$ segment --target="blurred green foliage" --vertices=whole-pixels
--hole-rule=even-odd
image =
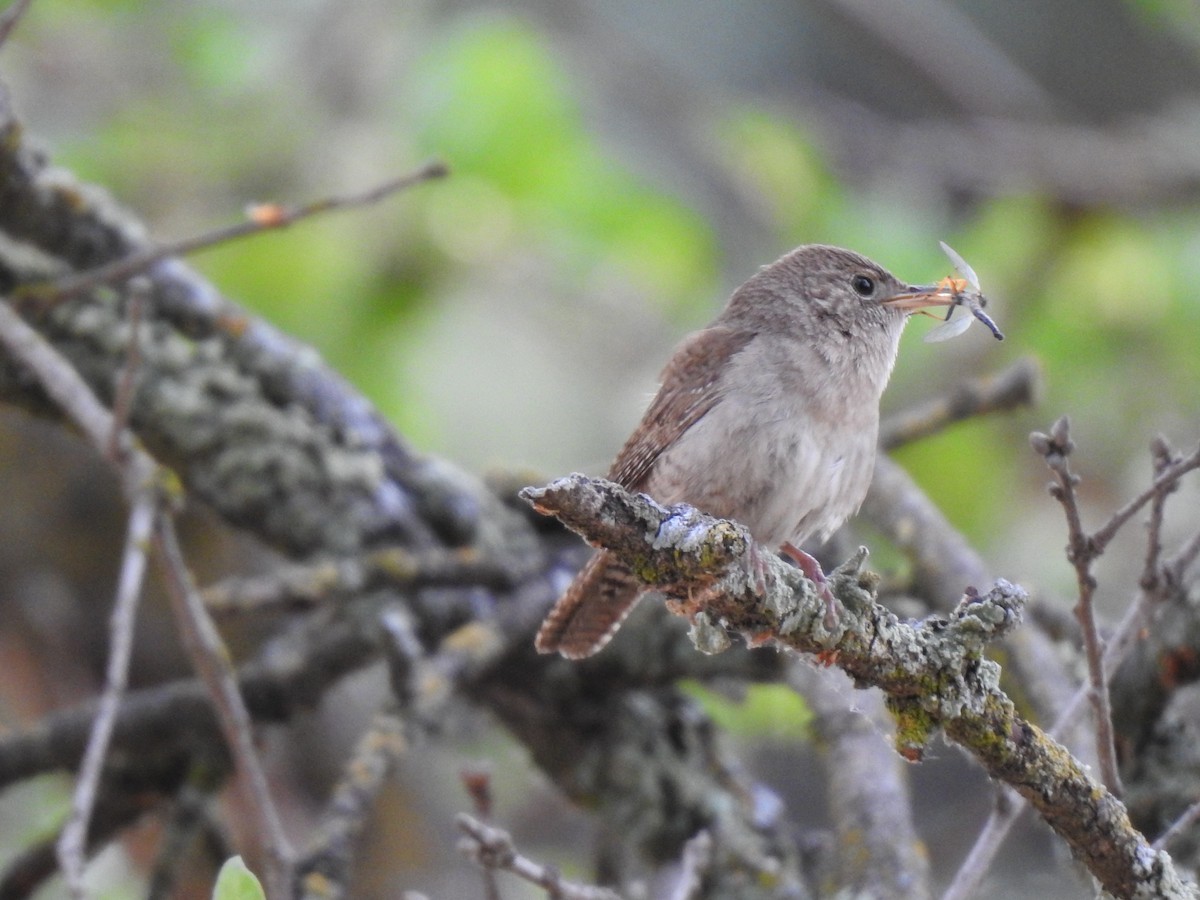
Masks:
[[[491,233],[493,242],[512,231],[549,246],[554,261],[579,273],[603,264],[617,265],[652,298],[671,305],[689,302],[710,287],[717,273],[713,234],[702,218],[681,202],[652,189],[605,153],[583,123],[575,86],[535,31],[513,19],[490,19],[453,32],[435,44],[413,68],[413,126],[419,148],[449,161],[456,176],[441,191],[437,202],[451,210],[451,226],[440,231],[452,254],[466,258],[478,258],[480,237]]]
[[[698,682],[689,681],[680,684],[681,689],[698,702],[721,729],[731,734],[768,737],[790,742],[808,740],[812,714],[804,700],[795,690],[785,684],[765,684],[749,686],[744,697],[734,700]]]
[[[136,41],[135,63],[149,78],[54,149],[58,161],[109,188],[173,236],[235,218],[242,204],[260,200],[303,201],[327,191],[356,189],[434,156],[449,162],[453,177],[392,199],[379,208],[331,217],[205,253],[194,262],[226,292],[317,348],[381,407],[416,445],[454,457],[461,452],[444,427],[459,412],[434,402],[408,360],[427,345],[434,326],[464,291],[488,300],[493,273],[526,265],[544,275],[569,322],[596,283],[618,283],[675,332],[706,317],[721,289],[750,273],[722,271],[722,243],[695,198],[672,195],[635,170],[585,113],[586,86],[535,25],[513,15],[470,16],[430,25],[378,89],[373,148],[340,121],[339,94],[318,102],[295,72],[297,50],[227,6],[97,2],[79,6],[48,4],[34,21],[43,39],[58,28]],[[711,161],[759,223],[762,263],[800,242],[823,241],[861,249],[909,281],[935,280],[951,271],[936,243],[944,238],[977,268],[1007,340],[998,345],[976,328],[950,344],[926,345],[919,339],[933,324],[918,319],[909,330],[885,408],[911,403],[1024,355],[1037,355],[1048,378],[1044,405],[1035,413],[965,424],[897,454],[953,522],[984,548],[1022,518],[1022,505],[1041,489],[1040,463],[1025,449],[1024,434],[1068,411],[1076,421],[1088,477],[1117,482],[1156,430],[1183,442],[1195,440],[1200,370],[1200,229],[1195,208],[1123,210],[1069,206],[1031,192],[951,203],[900,183],[847,186],[807,130],[783,109],[729,97],[712,102],[707,135]],[[504,371],[463,374],[464,391],[475,377],[504,379]],[[1142,2],[1142,13],[1161,16],[1172,5]],[[365,150],[369,165],[344,164]]]
[[[1195,42],[1200,40],[1200,15],[1195,4],[1186,0],[1125,0],[1126,5],[1145,22],[1157,25],[1177,36],[1188,37]]]

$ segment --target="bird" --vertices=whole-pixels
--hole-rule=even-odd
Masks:
[[[941,285],[907,285],[867,257],[843,248],[816,244],[799,247],[761,269],[735,291],[712,323],[681,341],[660,374],[660,388],[610,468],[608,478],[629,491],[642,492],[664,505],[688,504],[712,516],[742,523],[757,543],[787,553],[822,589],[828,605],[834,603],[818,562],[798,547],[811,537],[823,542],[860,507],[871,482],[878,434],[880,400],[894,366],[903,329],[912,312],[953,303]],[[602,548],[586,563],[544,619],[535,639],[536,650],[578,660],[596,653],[609,642],[646,589],[614,554]]]

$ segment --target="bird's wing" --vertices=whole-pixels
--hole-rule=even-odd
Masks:
[[[728,361],[745,347],[754,336],[754,332],[714,326],[695,333],[684,341],[672,356],[661,376],[662,384],[640,423],[618,455],[610,470],[609,479],[630,490],[640,490],[658,457],[713,407],[720,397],[720,376]]]

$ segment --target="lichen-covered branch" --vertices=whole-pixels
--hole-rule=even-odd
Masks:
[[[487,543],[497,538],[490,527],[503,520],[502,509],[481,510],[489,495],[463,474],[412,451],[368,402],[306,346],[239,308],[177,258],[161,259],[142,273],[149,287],[141,326],[139,386],[130,408],[130,426],[142,442],[177,470],[188,489],[227,519],[292,554],[347,553],[398,541],[414,547]],[[0,235],[0,293],[10,294],[153,250],[140,223],[97,188],[77,182],[25,145],[20,124],[0,91]],[[131,332],[123,296],[106,289],[47,306],[32,297],[23,310],[31,322],[76,368],[102,400],[109,400],[126,356]],[[0,359],[0,399],[48,412],[42,391],[7,359]]]
[[[829,805],[835,831],[833,867],[836,871],[835,883],[854,896],[899,897],[915,900],[931,897],[929,854],[915,825],[905,762],[887,745],[888,715],[881,693],[853,696],[853,687],[840,671],[811,666],[798,659],[788,672],[790,685],[803,694],[813,714],[812,727],[828,781]]]
[[[928,740],[938,728],[970,752],[992,776],[1015,787],[1038,811],[1107,890],[1116,896],[1197,897],[1196,887],[1183,883],[1168,855],[1154,850],[1130,823],[1123,805],[1085,771],[1067,750],[1017,714],[1014,705],[999,687],[999,666],[982,655],[986,645],[1018,625],[1026,593],[1001,579],[984,595],[969,590],[951,615],[906,623],[874,601],[874,576],[860,569],[865,553],[831,575],[830,586],[847,611],[834,629],[825,628],[823,606],[811,584],[798,571],[777,560],[768,560],[763,593],[742,561],[749,548],[749,536],[740,526],[706,516],[687,506],[666,509],[643,495],[631,495],[612,483],[576,475],[524,493],[536,508],[621,556],[643,579],[665,593],[679,612],[688,615],[701,638],[714,628],[735,631],[755,645],[768,641],[837,664],[860,685],[883,689],[897,722],[897,750],[910,759],[919,759]]]

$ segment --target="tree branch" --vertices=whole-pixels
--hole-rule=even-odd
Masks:
[[[688,615],[702,643],[710,629],[728,629],[744,635],[753,646],[768,641],[836,663],[859,684],[881,687],[898,722],[897,750],[909,759],[918,759],[937,728],[972,753],[990,775],[1016,787],[1113,895],[1126,898],[1147,889],[1165,896],[1197,896],[1179,877],[1168,855],[1154,851],[1130,823],[1124,807],[1060,745],[1017,714],[1011,700],[999,689],[999,667],[981,655],[986,645],[1018,625],[1025,592],[1001,579],[984,597],[969,591],[949,618],[935,617],[909,625],[873,601],[874,577],[860,570],[863,555],[832,574],[829,584],[848,611],[833,632],[824,627],[822,605],[813,586],[796,571],[767,553],[766,591],[759,597],[742,561],[749,548],[749,537],[740,526],[703,515],[688,507],[664,508],[643,495],[631,495],[612,483],[574,475],[523,493],[532,506],[619,555],[645,582],[666,593],[678,613]]]
[[[962,382],[947,394],[889,416],[880,423],[880,448],[889,451],[937,433],[950,425],[965,419],[1000,411],[1006,411],[1035,404],[1042,390],[1042,372],[1036,360],[1027,357],[1018,360],[1007,368],[995,374]]]
[[[1078,598],[1074,611],[1079,623],[1088,666],[1090,688],[1089,695],[1095,713],[1096,745],[1103,780],[1116,794],[1122,791],[1117,761],[1103,643],[1096,620],[1094,598],[1096,580],[1091,571],[1092,564],[1108,540],[1099,541],[1084,532],[1075,488],[1080,479],[1070,469],[1068,458],[1074,447],[1069,435],[1069,422],[1065,415],[1055,422],[1048,435],[1035,432],[1030,438],[1034,449],[1042,455],[1057,479],[1057,484],[1051,485],[1050,494],[1063,505],[1068,527],[1067,559],[1075,569],[1078,592]]]
[[[289,207],[278,204],[260,204],[250,208],[244,221],[169,243],[137,250],[123,257],[72,276],[26,285],[18,292],[16,299],[25,302],[58,303],[100,286],[125,280],[168,258],[183,256],[262,232],[281,229],[318,214],[373,204],[393,194],[421,183],[448,176],[449,170],[442,162],[432,161],[412,172],[392,179],[360,193],[332,196],[302,205]]]

